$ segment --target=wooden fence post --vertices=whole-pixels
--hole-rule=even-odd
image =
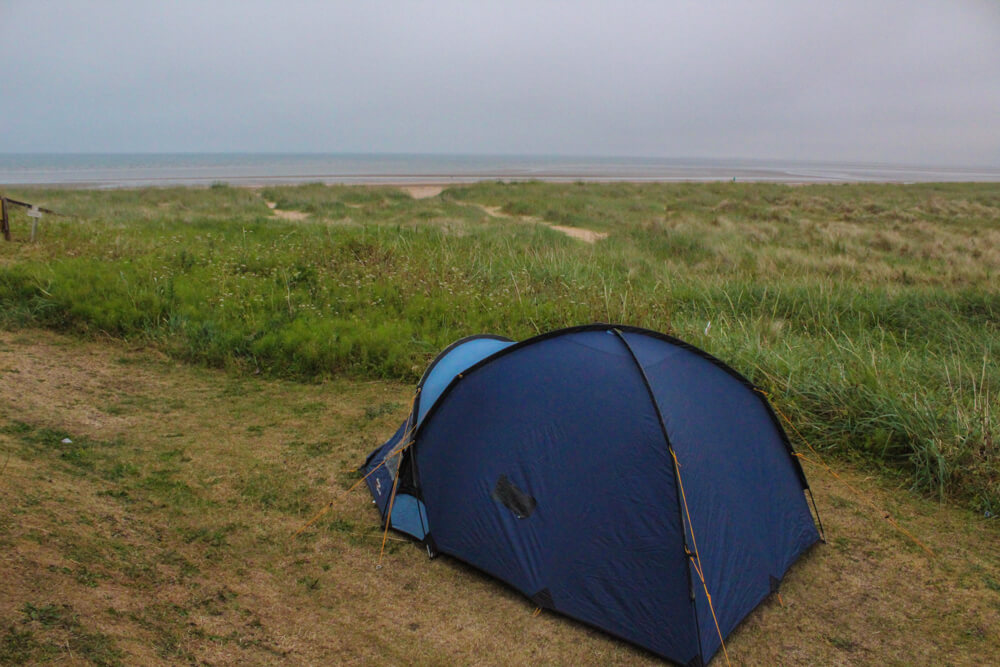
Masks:
[[[0,195],[0,230],[7,241],[11,240],[9,225],[8,206],[13,205],[21,206],[28,209],[27,215],[32,219],[31,241],[35,241],[39,220],[44,213],[60,216],[64,215],[53,210]]]
[[[1,196],[0,197],[0,229],[6,241],[12,241],[9,225],[7,206],[6,198]]]

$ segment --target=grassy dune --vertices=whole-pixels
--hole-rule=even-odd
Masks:
[[[102,191],[30,190],[9,193],[80,218],[46,218],[39,244],[26,244],[27,220],[19,211],[14,218],[15,244],[0,243],[0,327],[35,326],[154,344],[175,359],[298,380],[343,377],[413,381],[436,352],[458,337],[488,331],[519,339],[551,328],[593,321],[625,322],[670,332],[726,360],[764,388],[813,446],[902,476],[912,488],[939,497],[950,496],[983,513],[1000,514],[997,426],[1000,368],[996,355],[1000,317],[1000,188],[993,184],[792,186],[761,184],[485,184],[449,188],[436,197],[415,200],[399,189],[310,185],[253,190],[229,188]],[[609,234],[593,245],[570,238],[550,225],[586,228]],[[277,218],[264,202],[309,215],[299,222]]]

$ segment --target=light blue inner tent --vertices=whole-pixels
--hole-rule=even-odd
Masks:
[[[482,335],[461,339],[444,350],[431,364],[425,372],[419,384],[413,412],[388,441],[369,456],[363,469],[367,472],[384,461],[383,465],[370,475],[366,481],[383,517],[387,514],[388,504],[399,466],[401,456],[396,452],[423,421],[429,411],[451,382],[461,373],[487,357],[513,344],[511,340],[498,336]],[[423,541],[428,531],[426,510],[407,482],[400,480],[393,502],[391,516],[391,527]]]

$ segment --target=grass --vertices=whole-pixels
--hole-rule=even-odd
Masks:
[[[74,661],[105,664],[394,662],[402,664],[484,664],[501,657],[509,664],[659,664],[653,656],[555,614],[534,615],[532,602],[496,581],[444,556],[430,561],[419,547],[390,535],[382,569],[376,569],[381,539],[378,516],[364,488],[347,495],[360,460],[399,425],[413,389],[408,383],[332,378],[313,383],[245,375],[175,362],[153,346],[104,339],[89,341],[36,329],[0,332],[0,551],[3,555],[4,593],[0,598],[0,664]],[[1000,557],[997,553],[998,525],[981,514],[907,493],[901,479],[871,474],[870,468],[834,460],[835,471],[859,493],[846,488],[815,465],[805,464],[830,539],[797,563],[782,583],[781,600],[772,595],[726,642],[735,664],[992,664],[1000,644]],[[933,549],[932,558],[868,507],[869,500]],[[331,499],[335,509],[295,540],[293,533]],[[62,455],[77,444],[90,453],[84,467]],[[128,398],[132,407],[126,414],[113,408]]]
[[[1000,233],[1000,189],[991,184],[854,185],[688,184],[481,184],[449,188],[437,197],[415,200],[396,188],[304,186],[247,189],[29,190],[9,193],[81,218],[46,218],[41,243],[0,244],[0,327],[37,327],[154,345],[174,358],[243,373],[310,381],[333,377],[414,381],[437,351],[461,336],[487,331],[520,339],[548,329],[593,321],[623,322],[671,332],[719,356],[760,384],[816,448],[904,474],[913,488],[940,498],[953,497],[982,512],[1000,515],[997,430]],[[535,220],[608,232],[596,245],[574,240]],[[303,222],[277,219],[264,203],[309,214]],[[26,222],[15,212],[14,233],[23,241]]]
[[[111,667],[124,664],[121,659],[122,653],[111,638],[100,632],[89,632],[82,625],[72,607],[66,604],[58,605],[52,603],[37,605],[29,602],[24,604],[20,610],[23,616],[19,625],[11,623],[0,637],[0,658],[6,664],[23,664],[30,661],[55,659],[66,653],[77,656],[92,664]],[[38,631],[47,638],[41,639],[35,636]],[[57,636],[60,641],[52,641]]]

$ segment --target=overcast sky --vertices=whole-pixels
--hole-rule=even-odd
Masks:
[[[838,0],[816,3],[791,0],[668,2],[517,0],[285,2],[112,2],[0,0],[0,152],[206,152],[227,151],[479,153],[845,160],[952,165],[1000,165],[1000,1]]]

